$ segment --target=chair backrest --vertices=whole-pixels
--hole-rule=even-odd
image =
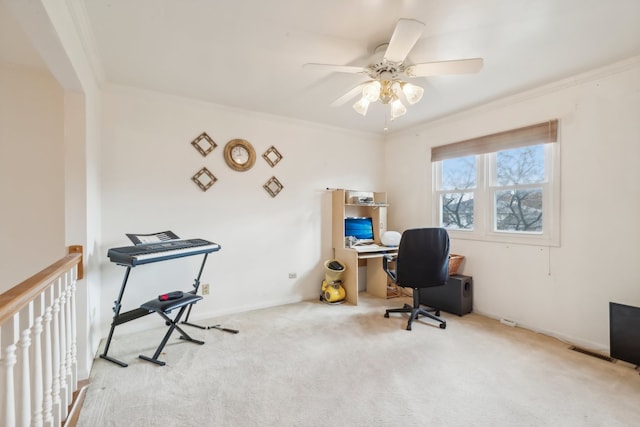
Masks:
[[[448,233],[445,228],[417,228],[404,231],[400,241],[396,263],[397,284],[404,287],[420,288],[444,285],[448,279],[448,272],[450,245]]]

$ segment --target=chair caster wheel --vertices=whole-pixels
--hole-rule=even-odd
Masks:
[[[446,329],[446,323],[442,323],[439,325],[440,329]]]
[[[411,326],[407,326],[406,330],[409,331],[413,330],[412,329]]]
[[[389,318],[389,314],[387,311],[384,315],[385,318]]]
[[[440,310],[436,310],[438,311],[435,311],[435,315],[439,317],[440,315]]]

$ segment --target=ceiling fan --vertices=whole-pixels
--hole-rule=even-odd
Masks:
[[[414,104],[421,100],[424,91],[421,87],[407,82],[402,78],[426,77],[439,75],[476,73],[483,67],[483,58],[476,58],[412,64],[405,62],[408,55],[424,31],[425,23],[412,19],[399,19],[389,43],[378,46],[369,65],[364,67],[355,66],[312,63],[303,64],[303,67],[333,72],[350,73],[360,73],[368,76],[369,80],[363,82],[335,100],[330,106],[337,107],[342,105],[361,93],[363,97],[353,105],[354,110],[365,116],[370,103],[378,101],[390,105],[390,115],[391,121],[407,112],[406,108],[402,103],[400,96],[401,93],[409,104]]]

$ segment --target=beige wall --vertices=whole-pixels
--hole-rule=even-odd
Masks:
[[[116,297],[125,269],[109,262],[106,255],[109,248],[131,244],[124,233],[150,233],[170,229],[183,238],[204,238],[222,244],[222,250],[210,256],[201,282],[211,284],[211,294],[196,306],[194,314],[198,318],[318,298],[324,273],[323,262],[333,257],[331,242],[331,195],[327,188],[346,188],[383,191],[382,166],[382,141],[379,136],[218,106],[198,101],[123,88],[112,88],[105,93],[102,140],[102,244],[98,252],[101,258],[103,304],[109,305]],[[191,289],[201,257],[183,259],[137,267],[130,276],[125,301],[132,308],[166,291]],[[257,157],[255,166],[247,172],[235,172],[225,164],[223,157],[224,145],[233,138],[245,138],[255,147]],[[207,132],[219,146],[204,158],[189,143],[202,132]],[[191,177],[205,165],[219,180],[205,193],[191,181]],[[274,199],[261,187],[273,175],[285,185],[283,191]],[[273,169],[261,156],[272,144],[284,157]],[[148,317],[124,326],[120,330],[146,328],[148,323],[156,325],[158,320]],[[104,307],[101,322],[104,331],[109,325],[112,313]],[[297,278],[289,280],[289,273],[296,273]]]
[[[466,256],[463,273],[474,277],[474,310],[498,318],[506,318],[526,327],[548,333],[591,348],[608,350],[609,342],[608,302],[611,301],[640,306],[640,284],[634,265],[640,257],[640,57],[620,63],[490,104],[390,138],[386,146],[387,182],[390,203],[397,209],[390,209],[390,228],[402,229],[422,225],[432,225],[430,147],[505,130],[558,117],[561,155],[561,243],[559,248],[495,243],[456,239],[452,241],[452,251]]]
[[[64,170],[63,90],[50,73],[22,66],[0,63],[0,237],[2,242],[0,246],[0,293],[7,290],[65,255]]]
[[[71,245],[82,245],[84,249],[85,278],[78,283],[76,297],[78,333],[78,360],[79,378],[87,378],[100,338],[97,320],[102,304],[99,300],[100,278],[98,257],[95,252],[100,238],[99,138],[100,120],[100,92],[97,79],[85,53],[82,40],[72,22],[77,10],[69,10],[81,5],[60,0],[35,1],[25,2],[2,2],[0,9],[3,24],[3,33],[12,39],[10,52],[3,50],[0,55],[10,62],[30,65],[11,78],[23,79],[19,85],[8,79],[3,79],[11,93],[3,94],[1,105],[12,114],[2,115],[8,122],[13,113],[16,124],[28,124],[30,132],[36,134],[38,143],[45,143],[40,134],[46,132],[46,126],[54,126],[57,132],[47,146],[52,152],[40,151],[47,155],[46,166],[23,178],[24,188],[29,189],[28,183],[39,174],[54,168],[57,175],[51,174],[38,189],[46,195],[40,198],[41,206],[29,211],[41,213],[48,209],[59,224],[55,225],[36,221],[26,216],[22,224],[13,223],[11,240],[5,240],[4,248],[24,255],[21,245],[24,236],[30,238],[24,241],[35,242],[31,236],[42,227],[56,236],[46,236],[48,242],[60,252],[44,264],[36,260],[24,268],[28,276],[64,255],[65,247]],[[28,88],[44,100],[38,100],[35,107],[18,110],[12,105],[30,98],[14,92],[19,87]],[[48,70],[44,73],[57,89],[56,97],[49,97],[47,91],[38,91],[37,67]],[[11,196],[6,203],[18,206],[23,197],[21,183],[14,180]],[[57,107],[54,121],[33,114],[53,102]],[[27,164],[16,162],[11,167],[27,171]],[[28,155],[41,160],[38,153]],[[41,233],[36,237],[45,238],[45,234]]]

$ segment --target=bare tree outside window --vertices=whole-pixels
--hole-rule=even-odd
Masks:
[[[474,212],[473,193],[462,193],[448,193],[442,194],[442,226],[451,229],[465,229],[469,230],[473,229]]]
[[[542,232],[542,188],[528,190],[516,190],[498,191],[495,193],[496,201],[496,231],[509,231]]]
[[[493,230],[499,232],[541,233],[543,225],[543,212],[544,186],[546,180],[544,143],[481,155],[484,160],[482,164],[494,155],[490,173],[491,177],[489,189],[493,198]],[[478,186],[477,155],[442,160],[440,168],[439,192],[440,208],[440,225],[449,229],[474,230],[474,200]]]
[[[494,194],[495,200],[495,231],[533,232],[537,233],[542,232],[543,204],[543,189],[540,185],[545,179],[544,146],[541,144],[496,152],[496,159],[495,178],[497,188]]]
[[[474,216],[474,195],[473,190],[477,187],[476,156],[467,156],[465,157],[443,160],[442,165],[442,175],[441,190],[451,190],[441,194],[441,210],[442,214],[441,223],[443,227],[453,229],[473,230]]]

